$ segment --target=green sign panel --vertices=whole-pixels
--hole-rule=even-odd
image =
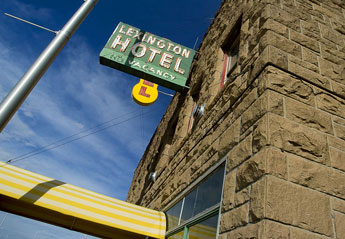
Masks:
[[[176,91],[181,91],[187,86],[185,86],[191,65],[195,54],[194,50],[173,42],[169,40],[120,22],[103,49],[100,54],[100,63],[107,66],[117,69]]]

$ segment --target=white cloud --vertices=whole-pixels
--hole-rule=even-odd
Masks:
[[[28,4],[15,0],[11,0],[11,4],[10,4],[13,9],[15,9],[15,13],[16,15],[22,17],[20,18],[33,19],[38,19],[42,21],[44,20],[51,19],[52,10],[50,9],[40,7],[36,7],[32,5]]]
[[[132,116],[139,116],[142,109],[133,102],[130,96],[132,86],[137,83],[134,78],[100,65],[98,61],[98,52],[94,52],[84,39],[75,35],[63,50],[0,135],[0,160],[4,161],[31,152],[51,143],[112,119],[115,119],[104,126],[115,125],[102,131],[18,162],[13,165],[62,181],[120,199],[124,200],[135,168],[165,108],[156,103],[150,109],[142,110],[145,114],[154,108],[158,111],[131,120]],[[13,42],[3,36],[21,38],[15,33],[7,34],[10,30],[5,25],[0,23],[1,34],[0,39],[0,95],[2,99],[20,78],[33,61],[37,53],[23,57],[14,56]],[[36,233],[37,238],[56,238],[48,235],[53,230],[56,235],[64,235],[46,226],[40,227],[14,217],[13,221],[9,221],[6,227],[1,229],[0,238],[8,232],[16,238],[34,238]],[[33,8],[29,5],[19,4],[16,0],[13,4],[19,6],[20,11],[28,15],[33,14],[44,16],[50,10]],[[18,223],[34,235],[15,235],[10,233],[16,233],[15,228]],[[21,48],[30,50],[31,41],[23,41]],[[88,131],[78,136],[82,136],[95,131]],[[72,238],[72,236],[59,236],[58,238]],[[169,102],[163,97],[165,105]],[[74,139],[75,137],[61,143]]]

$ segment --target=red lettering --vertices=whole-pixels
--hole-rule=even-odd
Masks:
[[[152,82],[144,80],[143,83],[145,85],[152,87],[154,87],[154,84]]]
[[[150,97],[150,95],[145,93],[147,92],[146,91],[147,87],[141,86],[139,93],[139,95],[141,95],[145,97]]]

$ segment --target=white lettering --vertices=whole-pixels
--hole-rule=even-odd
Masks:
[[[150,67],[149,71],[153,72],[151,73],[156,73],[154,68],[152,67]]]
[[[125,32],[123,30],[125,26],[123,25],[122,25],[119,31],[120,33],[125,34]]]
[[[128,46],[131,41],[128,37],[125,42],[122,42],[121,40],[122,36],[121,35],[117,35],[113,42],[111,46],[111,48],[114,48],[115,49],[117,45],[118,45],[122,46],[120,50],[121,52],[125,52]]]
[[[174,72],[175,70],[176,72],[181,74],[184,75],[185,71],[186,70],[180,69],[180,65],[182,60],[182,58],[178,57],[175,64],[174,68]]]
[[[133,38],[137,38],[139,41],[141,39],[141,35],[143,35],[143,32],[141,32],[137,30],[136,29],[135,36],[134,34]]]
[[[158,40],[157,42],[157,46],[162,49],[165,47],[165,41],[163,40]]]
[[[155,48],[151,47],[149,47],[149,49],[151,52],[151,53],[148,59],[148,62],[153,62],[156,55],[157,54],[161,54],[161,51]]]
[[[132,51],[132,53],[134,56],[139,58],[144,56],[147,50],[146,45],[142,43],[137,43],[133,46]],[[140,52],[139,52],[136,50],[140,47],[142,48]]]
[[[172,63],[173,55],[172,55],[168,53],[164,52],[160,60],[159,65],[168,69],[170,68],[170,64]]]
[[[129,65],[130,63],[131,67],[136,67],[143,70],[148,72],[152,72],[152,73],[157,75],[162,76],[166,79],[169,79],[174,80],[176,77],[172,75],[168,72],[167,72],[160,70],[157,69],[157,71],[154,67],[150,67],[150,66],[145,64],[143,65],[140,64],[140,62],[133,60],[129,60]]]
[[[181,54],[182,49],[181,48],[181,47],[177,45],[178,46],[176,46],[173,48],[173,52],[178,55]]]
[[[140,63],[134,60],[129,60],[129,64],[136,67],[141,68]]]
[[[133,33],[134,33],[134,29],[130,27],[130,29],[129,27],[126,33],[126,35],[130,36],[131,38]]]
[[[147,40],[146,42],[149,44],[153,45],[155,43],[156,39],[156,38],[151,35],[150,35]]]
[[[190,52],[189,50],[185,49],[184,48],[181,55],[185,57],[185,58],[189,58]]]
[[[171,43],[169,42],[168,41],[168,46],[167,51],[170,51],[170,48],[174,46],[175,45]]]
[[[142,41],[145,42],[145,39],[147,35],[147,34],[146,32],[143,36]]]

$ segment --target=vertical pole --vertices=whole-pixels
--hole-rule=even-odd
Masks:
[[[40,79],[63,48],[80,25],[91,11],[98,1],[99,0],[84,0],[84,3],[82,5],[66,24],[61,31],[59,31],[54,39],[50,43],[24,75],[17,83],[11,91],[1,103],[0,106],[0,132],[2,131],[12,117],[23,102]]]

